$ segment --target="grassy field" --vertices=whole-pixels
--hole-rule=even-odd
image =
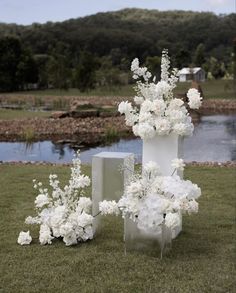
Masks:
[[[34,191],[31,186],[31,182],[34,177],[45,182],[49,174],[56,171],[64,182],[68,177],[69,167],[25,166],[0,165],[0,205],[1,209],[0,222],[1,239],[0,244],[1,261],[0,266],[0,292],[8,293],[51,292],[69,293],[80,292],[106,292],[110,293],[123,292],[131,293],[156,292],[179,292],[183,293],[222,292],[235,292],[233,281],[235,277],[234,263],[235,259],[235,203],[235,169],[215,167],[188,167],[185,174],[189,178],[201,186],[203,195],[200,200],[200,210],[198,215],[184,216],[183,221],[183,232],[173,243],[171,252],[162,259],[139,253],[129,253],[124,256],[124,245],[122,241],[122,221],[118,218],[107,218],[103,232],[91,242],[72,247],[67,247],[61,242],[57,241],[51,246],[40,246],[37,242],[37,227],[32,230],[34,240],[32,245],[23,247],[16,244],[19,231],[28,228],[23,224],[25,216],[33,214]],[[88,175],[91,171],[89,167],[83,166],[84,170]]]
[[[56,89],[42,90],[29,91],[17,92],[16,94],[28,95],[45,96],[49,95],[56,96],[112,96],[110,97],[117,96],[133,96],[135,92],[133,89],[134,85],[126,85],[128,86],[112,87],[103,87],[92,90],[85,92],[81,92],[77,89],[61,90]],[[208,99],[214,98],[215,99],[231,99],[236,98],[236,94],[233,85],[233,80],[211,80],[213,81],[208,81],[200,83],[201,88],[202,87],[205,98]],[[183,94],[188,90],[192,83],[187,82],[179,83],[179,82],[175,91],[177,93]]]
[[[16,119],[33,118],[37,118],[35,117],[42,118],[46,118],[50,117],[51,112],[47,111],[35,111],[19,110],[1,109],[0,110],[0,121],[1,119],[6,120]]]

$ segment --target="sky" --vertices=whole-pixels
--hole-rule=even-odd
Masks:
[[[205,11],[210,11],[219,14],[224,13],[222,14],[235,13],[236,11],[236,0],[0,0],[0,22],[22,24],[27,25],[35,22],[42,23],[49,21],[61,21],[93,14],[100,12],[114,11],[129,7],[164,10],[182,10]]]

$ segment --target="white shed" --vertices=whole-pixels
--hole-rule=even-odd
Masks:
[[[200,67],[196,67],[190,68],[184,67],[186,68],[182,68],[179,72],[179,81],[182,82],[191,81],[193,80],[197,82],[201,82],[205,81],[205,71]]]

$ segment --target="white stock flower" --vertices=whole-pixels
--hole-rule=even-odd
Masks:
[[[93,221],[93,216],[90,215],[84,212],[81,213],[83,214],[78,215],[77,219],[78,221],[78,225],[84,228],[85,227],[89,225],[92,225]]]
[[[86,197],[80,197],[80,198],[78,202],[77,207],[78,211],[82,211],[82,210],[86,212],[87,213],[91,212],[90,211],[92,206],[92,202],[90,198]]]
[[[140,105],[144,102],[144,98],[140,96],[135,96],[134,99],[134,101],[136,105]]]
[[[99,203],[99,211],[100,211],[102,215],[119,215],[119,210],[118,205],[115,200],[109,201],[105,200]]]
[[[171,129],[171,125],[169,121],[165,118],[160,118],[156,120],[155,125],[156,130],[157,134],[162,135],[166,135],[170,133]]]
[[[41,208],[45,205],[49,204],[49,199],[47,195],[43,194],[39,194],[36,198],[35,201],[35,205],[37,208]]]
[[[19,236],[17,242],[18,244],[23,245],[29,245],[31,243],[32,239],[31,235],[30,237],[30,233],[28,230],[27,232],[21,231],[19,234]]]
[[[152,175],[152,177],[155,177],[160,174],[160,169],[159,165],[156,162],[150,161],[144,165],[143,168],[144,172],[148,172],[147,173]]]
[[[152,101],[148,100],[145,100],[141,105],[140,109],[140,113],[144,113],[149,112],[154,110],[154,106]]]
[[[139,136],[143,139],[150,139],[154,137],[156,133],[155,134],[155,130],[153,126],[146,122],[142,122],[144,123],[139,123],[139,127],[138,130]]]
[[[160,99],[157,99],[153,101],[153,110],[155,114],[159,116],[162,115],[163,115],[164,112],[166,107],[166,102],[165,104],[164,100]]]
[[[53,239],[55,238],[51,235],[51,231],[47,224],[42,224],[40,227],[39,237],[39,241],[41,245],[50,244],[52,244],[52,239]]]
[[[35,217],[29,216],[25,219],[25,223],[28,225],[40,224],[41,222],[40,218],[39,217]]]
[[[201,98],[200,94],[197,89],[193,88],[189,89],[187,93],[187,98],[188,96],[189,101],[188,103],[190,108],[193,109],[199,109],[200,105],[201,107],[202,101],[202,96]]]
[[[175,160],[174,158],[171,162],[171,166],[175,169],[183,171],[185,166],[183,159],[178,159],[177,157]]]
[[[187,212],[190,214],[194,213],[198,213],[198,206],[199,206],[198,202],[197,202],[193,199],[194,200],[190,200],[188,203],[188,207]]]
[[[184,104],[183,100],[175,98],[174,99],[170,101],[168,108],[169,109],[175,110],[179,110]]]

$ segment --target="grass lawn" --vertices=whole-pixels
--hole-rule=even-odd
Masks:
[[[37,118],[35,117],[42,118],[47,118],[50,116],[51,112],[41,111],[36,111],[18,110],[4,109],[0,109],[0,121],[1,119],[6,120],[16,119],[33,118]]]
[[[56,241],[52,246],[40,246],[37,242],[37,228],[31,229],[34,240],[32,245],[22,247],[16,244],[18,233],[28,227],[23,223],[26,216],[33,214],[34,191],[31,186],[32,179],[36,178],[45,182],[50,172],[55,172],[64,180],[68,179],[69,167],[58,167],[23,165],[24,166],[0,165],[0,205],[1,209],[0,222],[1,239],[0,244],[0,292],[9,293],[48,292],[68,293],[81,292],[125,292],[129,293],[144,292],[179,292],[183,293],[222,292],[235,292],[233,281],[235,277],[234,263],[235,259],[235,209],[236,203],[235,192],[236,186],[235,181],[236,169],[215,167],[188,167],[185,173],[187,177],[201,186],[203,195],[200,200],[200,214],[183,217],[183,231],[177,239],[173,241],[171,252],[162,259],[139,253],[128,253],[125,257],[122,239],[123,228],[121,218],[107,218],[104,231],[91,242],[67,248],[62,242]],[[83,166],[84,171],[90,175],[90,167]]]
[[[45,90],[25,91],[14,93],[17,95],[28,95],[43,96],[41,97],[48,96],[92,96],[134,96],[135,94],[133,89],[134,85],[128,85],[124,86],[116,87],[118,86],[107,87],[103,87],[87,91],[89,92],[81,92],[77,89],[73,88],[68,90],[51,89]],[[201,87],[202,87],[205,98],[208,99],[214,98],[215,99],[232,99],[236,98],[236,94],[235,90],[233,86],[233,80],[211,80],[213,81],[208,81],[200,83]],[[191,84],[190,82],[178,82],[175,92],[182,94],[186,92],[190,88]],[[4,95],[7,96],[7,94]]]

